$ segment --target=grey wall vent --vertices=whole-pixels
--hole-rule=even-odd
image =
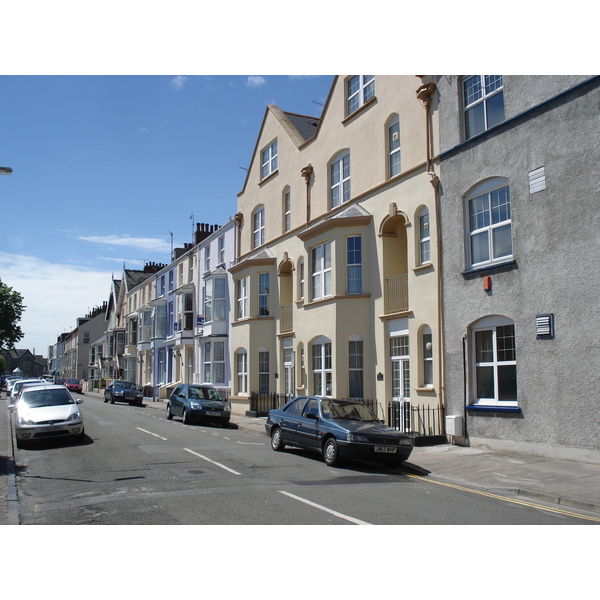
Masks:
[[[537,339],[549,339],[554,338],[554,314],[541,314],[536,316],[536,335]]]

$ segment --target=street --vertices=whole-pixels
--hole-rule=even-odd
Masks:
[[[393,468],[367,463],[350,463],[340,468],[328,468],[319,456],[289,448],[280,454],[272,451],[267,437],[233,427],[225,428],[201,424],[184,425],[179,419],[166,420],[164,411],[153,408],[104,403],[98,398],[84,395],[82,407],[87,437],[82,443],[58,440],[15,451],[20,520],[22,524],[51,525],[135,524],[188,525],[341,525],[358,524],[389,525],[481,525],[592,524],[590,520],[578,517],[576,511],[552,510],[541,503],[516,501],[491,494],[475,493],[459,486],[439,485],[418,476],[410,466]]]

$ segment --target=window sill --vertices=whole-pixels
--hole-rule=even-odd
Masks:
[[[278,169],[277,169],[270,173],[264,178],[260,180],[258,185],[261,186],[266,183],[272,179],[277,175],[278,175]]]
[[[488,405],[470,405],[465,407],[468,412],[491,412],[514,413],[518,413],[522,412],[520,407],[516,406],[510,406]]]
[[[413,268],[413,272],[418,275],[419,274],[424,272],[428,272],[433,270],[433,265],[431,262],[427,262],[417,266]]]
[[[371,106],[377,102],[377,96],[372,96],[368,101],[364,103],[358,108],[350,114],[345,117],[342,121],[342,124],[345,125],[356,117],[361,114]]]
[[[477,277],[491,273],[509,271],[518,268],[517,262],[513,259],[512,259],[505,262],[492,264],[474,268],[470,268],[462,272],[461,275],[466,279]]]

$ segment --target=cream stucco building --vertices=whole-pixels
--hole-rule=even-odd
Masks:
[[[411,76],[337,76],[334,80],[320,119],[294,114],[271,105],[266,110],[245,183],[238,197],[238,258],[229,270],[233,277],[234,295],[232,325],[232,402],[235,413],[249,409],[251,392],[360,398],[374,402],[380,417],[389,418],[388,407],[417,405],[435,408],[443,405],[440,327],[437,201],[437,179],[431,157],[437,154],[438,127],[434,86],[428,79]],[[432,433],[413,412],[413,422],[404,425],[411,430]]]

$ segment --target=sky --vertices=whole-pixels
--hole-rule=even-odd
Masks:
[[[147,261],[170,263],[171,233],[175,247],[191,240],[195,222],[221,225],[237,212],[236,195],[241,191],[267,105],[273,103],[284,110],[319,117],[335,73],[369,72],[390,74],[487,72],[536,73],[596,72],[597,63],[593,19],[582,20],[580,10],[561,13],[557,26],[539,9],[540,1],[520,6],[518,20],[509,11],[493,13],[493,23],[505,42],[475,34],[487,19],[476,1],[430,2],[428,8],[403,6],[403,20],[385,17],[391,4],[375,0],[367,10],[339,13],[346,3],[305,1],[300,9],[283,4],[267,15],[251,2],[221,5],[171,0],[166,11],[161,3],[107,0],[101,3],[57,0],[51,3],[33,0],[3,7],[0,36],[0,166],[14,169],[10,176],[0,176],[0,279],[23,295],[26,308],[20,324],[25,336],[16,346],[44,355],[60,334],[74,329],[77,319],[108,299],[112,277],[120,278],[123,268],[138,269]],[[548,33],[553,25],[560,33],[561,45]],[[457,33],[464,32],[466,43],[458,43]],[[567,35],[577,30],[576,45]]]
[[[273,103],[288,111],[319,117],[333,81],[333,76],[245,76],[225,75],[197,76],[88,76],[0,76],[0,114],[11,116],[0,120],[0,166],[12,167],[14,173],[0,178],[3,233],[0,239],[0,279],[24,296],[25,311],[20,325],[26,336],[16,345],[44,355],[60,333],[74,329],[77,319],[108,300],[112,276],[120,280],[123,267],[140,270],[146,262],[170,263],[172,232],[174,248],[191,241],[196,222],[223,225],[237,212],[237,194],[241,191],[267,105]]]

